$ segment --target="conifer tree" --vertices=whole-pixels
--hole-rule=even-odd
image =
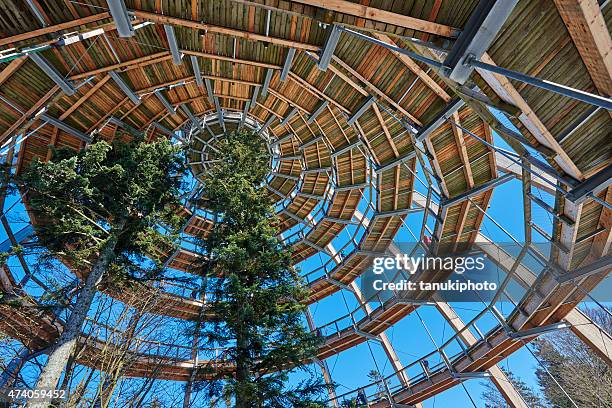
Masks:
[[[521,396],[526,404],[531,408],[547,408],[547,404],[545,402],[529,385],[509,371],[504,368],[501,368],[510,382]],[[482,397],[485,408],[509,408],[510,406],[503,397],[492,381],[487,381],[482,383],[484,390]]]
[[[308,379],[293,388],[287,387],[288,369],[305,368],[305,363],[315,358],[320,340],[305,328],[303,320],[305,290],[296,271],[291,265],[290,252],[277,237],[276,216],[266,189],[262,188],[269,166],[269,155],[262,138],[255,133],[243,130],[226,134],[216,145],[218,159],[211,168],[205,179],[203,190],[205,206],[218,217],[214,229],[206,242],[210,262],[207,271],[214,295],[210,307],[221,319],[201,329],[210,344],[227,346],[226,358],[235,365],[235,373],[225,379],[225,386],[215,388],[221,392],[229,392],[237,408],[270,407],[296,407],[317,406],[313,402],[324,387],[318,380]]]
[[[35,160],[27,170],[18,178],[17,183],[26,194],[29,211],[36,221],[35,229],[39,245],[46,249],[48,257],[57,257],[74,269],[83,271],[86,276],[59,339],[49,349],[47,362],[37,382],[36,389],[54,389],[75,346],[99,285],[102,281],[129,277],[142,278],[144,254],[156,254],[159,247],[172,247],[175,236],[161,233],[160,226],[175,232],[179,223],[175,208],[179,203],[179,191],[184,164],[179,151],[166,139],[147,144],[142,136],[109,144],[101,140],[78,152],[68,149],[55,151],[53,159],[45,163]],[[147,276],[160,271],[161,260],[153,256],[156,265],[148,269]],[[27,407],[46,407],[49,402],[30,400]]]

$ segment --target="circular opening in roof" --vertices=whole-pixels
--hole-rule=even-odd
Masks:
[[[278,162],[275,158],[279,155],[278,146],[273,142],[273,138],[267,129],[261,130],[262,124],[254,118],[248,115],[245,118],[242,113],[232,112],[226,112],[223,116],[223,121],[221,122],[218,113],[212,113],[202,116],[200,124],[192,124],[188,134],[188,149],[187,156],[191,172],[196,180],[203,182],[208,170],[213,163],[218,160],[224,160],[215,153],[219,150],[214,146],[228,133],[244,127],[258,133],[266,142],[270,157],[269,166],[269,173],[272,174],[277,170]]]

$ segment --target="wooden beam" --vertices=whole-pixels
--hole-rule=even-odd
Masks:
[[[162,24],[167,24],[206,31],[229,36],[241,38],[252,41],[261,41],[287,47],[313,51],[318,51],[321,46],[276,37],[272,37],[247,31],[223,27],[215,25],[202,23],[197,21],[190,20],[139,10],[133,10],[134,14],[141,19],[151,21]]]
[[[438,160],[435,150],[430,138],[426,138],[424,142],[424,146],[429,153],[430,157],[430,162],[432,165],[436,174],[439,179],[440,187],[446,198],[450,196],[449,191],[444,180],[443,173]]]
[[[107,12],[101,13],[50,26],[16,35],[0,39],[0,46],[2,46],[37,37],[49,34],[87,24],[110,18],[110,14]]]
[[[399,153],[385,123],[385,122],[376,104],[373,104],[372,107],[375,113],[382,128],[386,138],[389,144],[390,145],[395,156],[397,158],[399,157]]]
[[[74,74],[70,76],[70,79],[75,80],[86,78],[95,75],[115,70],[115,71],[130,70],[171,59],[171,55],[166,51],[157,53],[133,59],[123,62],[109,65],[80,73]]]
[[[531,108],[512,84],[509,79],[501,75],[482,70],[478,68],[476,70],[498,95],[502,99],[507,102],[514,104],[522,111],[518,118],[523,124],[541,144],[551,149],[558,155],[554,159],[560,167],[568,174],[575,179],[580,180],[584,178],[583,174],[545,126]],[[486,53],[481,57],[481,61],[490,64],[495,64],[491,57]]]
[[[598,2],[594,0],[554,0],[557,9],[562,18],[569,33],[597,89],[602,96],[612,96],[612,40]]]
[[[588,347],[608,364],[608,366],[612,366],[612,339],[611,335],[597,325],[586,315],[578,309],[574,309],[565,316],[565,320],[571,324],[570,330],[583,341]]]
[[[468,189],[472,189],[474,186],[474,182],[472,172],[466,147],[462,129],[456,126],[451,125],[452,130],[455,140],[461,161],[462,161]],[[458,112],[454,112],[452,116],[454,122],[460,125],[460,120]]]
[[[264,68],[279,69],[283,68],[280,65],[272,64],[250,60],[241,59],[237,58],[227,57],[219,55],[196,51],[188,50],[181,50],[181,52],[187,55],[192,55],[197,56],[224,61],[229,61],[229,62],[256,66]]]
[[[85,102],[97,91],[111,78],[108,76],[106,76],[90,89],[59,117],[59,120],[64,120],[71,114],[80,106]],[[56,147],[57,141],[59,134],[59,129],[56,127],[52,133],[46,158],[47,162],[51,159],[53,150],[52,150],[51,146]]]
[[[85,102],[97,91],[110,79],[110,76],[106,76],[103,78],[90,89],[59,117],[59,120],[63,120],[67,118],[71,114],[80,106]]]
[[[380,97],[382,98],[415,123],[419,126],[423,124],[415,117],[407,111],[385,93],[383,92],[358,72],[343,61],[339,57],[334,56],[333,61],[339,65],[365,84],[371,89]],[[329,69],[332,69],[332,72],[336,73],[339,71],[333,68],[331,63]]]
[[[162,62],[172,58],[168,52],[165,51],[137,58],[131,60],[102,67],[76,74],[70,76],[70,79],[76,80],[85,78],[102,73],[104,73],[115,70],[127,71]],[[187,55],[193,55],[213,59],[248,65],[251,65],[266,68],[280,69],[280,65],[277,65],[242,59],[236,59],[219,55],[195,51],[182,50],[180,51]]]
[[[8,128],[0,137],[0,143],[4,143],[4,141],[28,119],[34,115],[48,100],[55,96],[59,88],[57,85],[50,90],[37,102]]]
[[[412,59],[406,55],[396,51],[388,50],[394,55],[410,70],[420,78],[429,88],[446,102],[451,101],[451,96],[437,83]],[[384,34],[374,33],[374,37],[391,45],[397,47],[399,47],[394,41]]]
[[[295,82],[305,90],[309,92],[315,96],[320,97],[335,105],[339,109],[344,112],[350,115],[351,112],[346,108],[330,97],[310,83],[299,76],[290,71],[289,74],[289,78]]]
[[[459,31],[455,28],[437,23],[408,16],[344,0],[294,0],[294,2],[300,3],[358,17],[367,19],[386,24],[388,24],[446,37],[455,37]]]
[[[13,73],[16,72],[27,59],[27,58],[23,57],[15,59],[8,64],[0,73],[0,86],[7,80],[8,80]]]
[[[460,240],[467,218],[470,208],[470,201],[466,199],[462,206],[455,231],[456,233],[456,237],[455,241],[453,245],[453,252],[455,252],[458,246],[461,241]]]

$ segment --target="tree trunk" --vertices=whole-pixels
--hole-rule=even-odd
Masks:
[[[94,297],[97,291],[96,287],[115,256],[114,252],[119,233],[123,228],[126,220],[121,220],[102,247],[100,254],[84,283],[83,287],[79,293],[76,303],[60,336],[49,355],[48,360],[36,384],[36,390],[46,391],[56,389],[59,380],[80,335],[83,324],[89,311]],[[43,399],[29,399],[25,408],[47,408],[50,401]]]
[[[236,408],[250,408],[254,406],[253,395],[251,395],[249,384],[250,382],[251,370],[251,366],[249,346],[249,336],[247,326],[248,322],[242,317],[236,336],[236,389],[235,396]],[[244,312],[242,314],[244,318]]]

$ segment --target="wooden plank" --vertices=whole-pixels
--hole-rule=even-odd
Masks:
[[[295,2],[322,8],[340,13],[352,15],[358,17],[367,19],[382,23],[389,24],[446,37],[456,37],[458,30],[452,27],[441,24],[404,15],[344,0],[293,0]]]
[[[107,12],[100,13],[74,20],[46,27],[39,29],[16,35],[2,39],[0,39],[0,46],[2,46],[37,37],[76,27],[105,19],[110,18],[110,14]]]
[[[383,131],[388,142],[391,147],[396,158],[400,157],[399,156],[399,153],[392,138],[383,118],[376,104],[373,104],[372,107],[377,117],[381,127],[382,127]]]
[[[50,99],[56,94],[59,89],[57,85],[50,90],[35,104],[25,113],[6,130],[0,137],[0,143],[4,143],[5,140],[16,130],[29,118],[33,115]]]
[[[396,51],[388,50],[394,55],[409,69],[415,74],[434,92],[446,102],[451,101],[451,96],[422,69],[416,62],[406,55]],[[385,42],[393,46],[400,47],[385,34],[375,33],[373,35],[380,40]]]
[[[98,90],[110,79],[110,76],[106,76],[103,78],[90,89],[59,117],[59,120],[64,120],[80,106],[85,102]]]
[[[518,118],[541,144],[551,149],[558,155],[554,159],[560,167],[568,174],[579,181],[584,178],[583,174],[578,168],[531,108],[512,84],[509,79],[501,75],[482,70],[478,68],[476,70],[498,95],[502,99],[507,102],[514,104],[522,111]],[[495,63],[486,52],[481,58],[483,62],[494,65]]]
[[[599,93],[604,96],[612,96],[612,40],[598,2],[594,0],[554,0],[555,4],[576,47]]]
[[[474,186],[474,182],[471,167],[462,129],[456,126],[452,125],[451,126],[453,133],[458,150],[460,158],[463,164],[464,172],[466,178],[468,189],[472,189]],[[460,125],[460,120],[459,115],[456,111],[452,116],[454,122]]]
[[[570,330],[577,336],[594,352],[608,364],[608,366],[612,366],[612,339],[611,335],[594,323],[591,319],[578,309],[574,309],[565,316],[565,320],[571,324]]]
[[[21,58],[17,58],[10,62],[8,66],[4,68],[0,74],[0,86],[7,80],[8,80],[13,73],[17,71],[26,60],[27,58],[23,57]]]
[[[379,96],[393,106],[399,111],[418,125],[422,125],[422,123],[415,117],[407,111],[385,93],[383,92],[358,72],[339,58],[333,55],[333,61],[339,65],[365,84],[371,89]],[[338,70],[332,67],[331,63],[329,67],[330,67],[334,73],[338,74]],[[368,95],[370,94],[364,90]]]
[[[257,66],[262,68],[281,69],[282,67],[278,65],[255,61],[229,57],[213,54],[202,52],[187,50],[182,50],[180,51],[187,55],[192,55],[218,60],[225,61],[229,61],[234,63]]]
[[[69,79],[76,80],[85,78],[102,73],[115,70],[128,70],[137,68],[171,59],[171,55],[166,51],[157,53],[137,58],[123,62],[109,65],[80,73],[71,75]]]
[[[274,37],[264,35],[236,29],[223,27],[175,17],[139,10],[134,10],[134,14],[141,19],[151,21],[162,24],[169,24],[177,26],[192,28],[229,36],[241,38],[252,41],[261,41],[283,46],[312,51],[318,51],[320,47],[316,45]]]
[[[433,166],[436,174],[439,179],[440,186],[442,191],[446,197],[450,197],[449,191],[444,180],[443,173],[438,160],[435,150],[430,138],[426,138],[424,145],[430,155],[430,162]]]

